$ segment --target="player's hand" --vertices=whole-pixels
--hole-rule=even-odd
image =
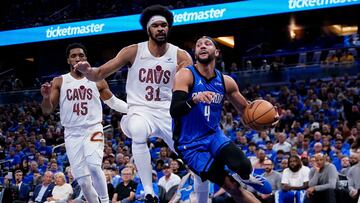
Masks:
[[[41,85],[41,89],[40,90],[43,97],[43,98],[47,99],[50,98],[51,92],[52,82],[48,83],[50,82],[47,82]]]
[[[206,103],[210,104],[213,99],[215,95],[215,93],[213,92],[207,91],[203,91],[205,92],[200,92],[195,96],[192,98],[195,104],[202,102],[202,103]]]
[[[275,105],[274,107],[276,112],[275,118],[274,116],[274,121],[271,125],[272,128],[277,126],[279,122],[280,118],[280,117],[278,113],[278,109]]]
[[[84,74],[86,74],[90,72],[91,70],[91,65],[86,61],[81,61],[79,62],[73,66],[75,70],[76,70]]]

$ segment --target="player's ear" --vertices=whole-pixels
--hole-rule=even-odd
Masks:
[[[221,50],[217,49],[215,51],[215,56],[218,57],[220,53],[220,51]]]
[[[70,64],[70,61],[68,57],[67,59],[67,64],[71,65]]]

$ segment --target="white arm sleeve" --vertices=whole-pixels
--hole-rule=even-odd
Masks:
[[[112,109],[118,112],[123,113],[127,113],[128,111],[128,107],[127,103],[122,100],[119,99],[113,95],[110,99],[104,101],[104,103],[110,107]]]

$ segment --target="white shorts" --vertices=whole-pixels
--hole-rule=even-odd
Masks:
[[[91,175],[87,165],[90,164],[88,163],[99,165],[101,166],[103,158],[104,152],[104,142],[103,127],[100,123],[95,125],[87,127],[83,127],[65,128],[64,136],[65,138],[65,145],[67,154],[70,164],[72,171],[72,173],[75,178],[79,178],[84,176]]]
[[[169,110],[163,109],[150,109],[145,107],[141,107],[135,106],[137,107],[130,107],[127,115],[123,116],[120,123],[122,129],[126,136],[131,137],[127,127],[130,119],[132,115],[137,115],[141,116],[144,120],[144,124],[147,124],[148,132],[151,132],[146,137],[158,137],[164,140],[171,150],[175,152],[174,147],[174,142],[172,139],[172,119],[170,115]]]

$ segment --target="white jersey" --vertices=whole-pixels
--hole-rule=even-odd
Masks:
[[[136,57],[133,64],[128,72],[126,87],[127,97],[127,102],[130,108],[135,106],[139,107],[144,106],[154,109],[169,109],[172,96],[172,87],[177,65],[177,53],[178,47],[169,43],[168,51],[161,57],[154,57],[150,52],[148,46],[148,41],[144,42],[138,43],[138,47]]]
[[[62,83],[60,93],[60,114],[61,124],[65,127],[71,127],[88,126],[103,122],[102,121],[102,107],[100,99],[100,94],[97,87],[95,82],[89,80],[85,77],[81,79],[76,79],[69,74],[62,75]]]

